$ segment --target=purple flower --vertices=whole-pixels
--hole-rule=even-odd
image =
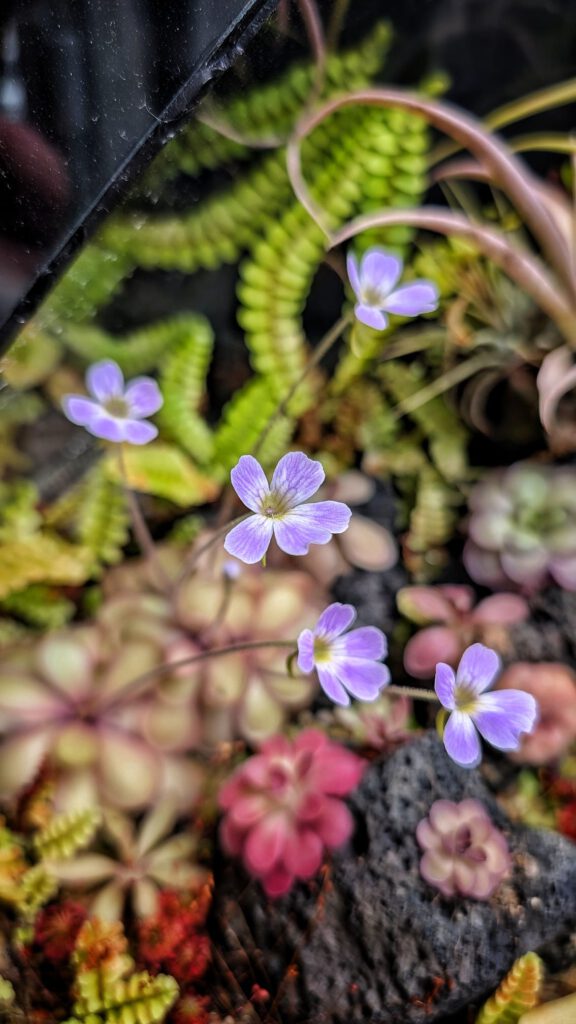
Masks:
[[[425,280],[416,280],[398,288],[394,288],[402,275],[403,262],[400,258],[379,248],[372,248],[365,253],[359,266],[356,258],[351,251],[347,256],[347,268],[349,280],[358,301],[355,306],[355,316],[362,323],[377,330],[384,330],[388,324],[387,312],[405,317],[414,317],[423,313],[435,311],[438,304],[438,291],[434,284]]]
[[[520,734],[533,731],[538,715],[538,705],[533,696],[523,691],[510,689],[485,693],[494,680],[500,668],[500,661],[496,652],[479,643],[470,646],[462,656],[456,674],[448,664],[440,663],[436,666],[435,691],[442,705],[451,712],[445,727],[443,738],[447,753],[460,767],[475,768],[481,761],[481,749],[478,733],[493,746],[504,751],[517,750],[520,745]]]
[[[94,436],[113,442],[127,442],[138,445],[146,444],[158,435],[157,428],[144,420],[159,410],[164,402],[156,381],[148,377],[138,377],[126,385],[120,368],[113,360],[103,360],[89,367],[86,376],[86,386],[91,397],[73,394],[65,395],[62,401],[64,413],[71,422],[83,427]]]
[[[239,497],[254,514],[236,526],[227,535],[223,545],[228,553],[249,564],[257,563],[265,555],[273,535],[279,547],[289,555],[303,555],[308,553],[310,544],[324,544],[329,542],[333,534],[347,530],[352,511],[342,502],[330,501],[303,504],[323,483],[325,475],[320,463],[299,452],[291,452],[281,458],[269,484],[262,468],[254,457],[247,455],[241,457],[231,473],[231,481]]]
[[[390,674],[388,668],[380,662],[387,652],[386,638],[380,630],[374,627],[360,627],[343,635],[357,616],[353,606],[336,602],[327,607],[321,615],[314,630],[304,629],[298,637],[298,666],[302,672],[309,673],[316,669],[321,686],[329,698],[340,705],[348,705],[350,701],[347,691],[358,699],[366,701],[376,700],[381,689],[390,682]]]

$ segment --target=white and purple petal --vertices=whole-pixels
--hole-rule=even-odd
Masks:
[[[126,440],[125,425],[126,421],[122,419],[112,416],[100,407],[97,414],[90,424],[86,424],[86,429],[96,437],[112,442],[118,443]]]
[[[263,501],[269,493],[270,489],[267,479],[259,462],[251,455],[240,456],[238,463],[231,471],[231,481],[235,491],[245,505],[253,512],[260,512]]]
[[[332,646],[332,651],[335,657],[358,658],[379,661],[384,658],[387,652],[387,645],[386,638],[381,630],[375,627],[370,626],[355,629],[336,640]]]
[[[334,702],[345,707],[350,704],[350,699],[344,687],[338,677],[337,672],[334,666],[326,664],[317,665],[317,672],[320,684],[326,695]]]
[[[357,658],[339,659],[333,663],[334,672],[338,679],[350,694],[357,699],[365,701],[371,701],[376,700],[382,690],[390,681],[390,673],[387,666],[379,662]]]
[[[270,489],[273,495],[281,495],[290,508],[294,508],[315,494],[324,481],[325,473],[321,463],[316,460],[311,459],[302,452],[290,452],[280,459],[274,471],[271,482]]]
[[[325,640],[333,640],[341,635],[352,623],[355,619],[357,614],[353,605],[334,602],[323,611],[318,620],[313,633]]]
[[[124,378],[121,370],[117,363],[112,360],[102,360],[89,367],[86,374],[86,384],[89,391],[101,404],[112,398],[122,397],[124,392]]]
[[[149,377],[142,377],[134,378],[127,386],[124,397],[129,408],[130,416],[137,418],[144,418],[154,414],[163,406],[163,397],[156,381]]]
[[[496,748],[502,750],[515,750],[519,748],[521,734],[532,733],[538,718],[538,704],[532,695],[524,691],[509,689],[504,689],[479,695],[477,702],[477,707],[472,716],[476,727],[486,741]]]
[[[359,303],[355,305],[354,312],[357,320],[366,325],[376,330],[384,330],[388,324],[388,319],[386,315],[378,309],[365,303]]]
[[[456,677],[453,669],[446,663],[441,662],[436,665],[434,689],[441,704],[447,709],[453,711],[456,707],[455,695],[456,681]]]
[[[303,629],[299,635],[297,640],[298,654],[297,662],[299,670],[307,674],[313,671],[314,667],[314,644],[315,634],[309,629]]]
[[[357,258],[351,250],[349,250],[346,257],[347,273],[352,289],[358,298],[360,295],[361,285]]]
[[[224,547],[227,552],[248,564],[255,564],[263,558],[271,541],[273,530],[272,519],[259,515],[253,515],[233,528],[227,535],[224,542]]]
[[[492,683],[500,668],[500,659],[497,653],[493,650],[480,643],[476,643],[469,646],[462,656],[456,674],[456,682],[458,686],[463,685],[468,690],[477,695],[483,693]]]
[[[363,293],[367,290],[380,293],[383,298],[388,296],[401,276],[403,268],[403,261],[398,257],[379,248],[375,247],[366,251],[361,261],[360,268],[360,285]]]
[[[390,313],[407,317],[413,317],[436,310],[438,305],[438,291],[434,285],[426,281],[415,281],[399,288],[387,297],[383,308]]]
[[[62,402],[62,406],[65,416],[73,423],[77,425],[89,428],[90,424],[100,415],[101,411],[99,404],[92,399],[80,395],[68,394],[63,397]]]
[[[142,420],[128,418],[123,420],[119,420],[123,434],[123,439],[132,444],[137,445],[147,444],[158,436],[158,429],[154,425]]]
[[[308,553],[310,544],[327,544],[331,539],[333,533],[341,533],[346,529],[352,512],[342,503],[329,501],[299,506],[280,519],[273,520],[274,535],[279,547],[286,553],[292,555],[304,555]]]
[[[444,729],[443,740],[448,755],[461,767],[470,768],[477,767],[481,760],[481,747],[477,731],[469,715],[463,712],[455,710],[451,714]]]

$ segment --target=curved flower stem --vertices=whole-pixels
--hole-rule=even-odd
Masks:
[[[323,216],[314,203],[302,175],[300,156],[300,145],[303,139],[332,113],[349,105],[363,105],[399,108],[419,114],[435,127],[450,136],[461,146],[469,150],[488,171],[492,181],[506,193],[520,214],[526,225],[533,233],[570,297],[574,299],[575,289],[570,266],[568,242],[539,198],[531,172],[498,139],[487,132],[479,121],[447,103],[441,103],[399,90],[374,88],[357,91],[329,101],[313,113],[301,119],[288,146],[287,155],[288,172],[297,197],[326,234],[330,235],[323,222]]]
[[[141,551],[152,567],[157,579],[157,583],[165,590],[170,590],[172,583],[159,558],[158,551],[141,510],[139,503],[129,483],[126,464],[124,456],[123,445],[118,444],[118,461],[120,474],[128,505],[134,533]]]
[[[544,265],[538,258],[527,253],[511,243],[503,234],[491,228],[473,223],[465,218],[439,207],[401,210],[366,215],[357,217],[331,236],[331,245],[336,245],[369,228],[397,225],[410,225],[448,235],[458,235],[468,238],[477,244],[481,251],[517,282],[554,321],[572,348],[576,348],[576,313],[568,304]]]
[[[201,556],[207,551],[231,529],[238,524],[247,518],[252,513],[246,513],[228,522],[217,530],[208,540],[197,549],[192,551],[190,555],[184,562],[181,570],[173,584],[173,589],[193,570]]]
[[[350,0],[333,0],[332,9],[328,25],[327,38],[327,48],[329,52],[336,51],[344,25],[345,20],[350,4]]]
[[[293,397],[312,369],[316,367],[327,353],[340,337],[346,327],[352,320],[352,314],[348,313],[342,316],[329,330],[314,349],[302,372],[284,397],[264,428],[251,454],[256,457],[260,451],[273,426],[279,418],[285,414]]]
[[[309,98],[308,104],[314,102],[321,92],[324,82],[326,59],[326,47],[323,26],[315,0],[297,0],[300,12],[312,50],[316,66],[316,78],[313,92]]]
[[[180,669],[189,667],[207,660],[249,650],[265,649],[266,648],[295,649],[295,640],[265,640],[240,642],[221,648],[210,649],[188,657],[163,664],[155,667],[128,682],[121,691],[113,693],[109,700],[103,699],[106,709],[122,704],[128,699],[132,699],[137,692],[141,689],[145,690],[148,686],[164,676]]]
[[[384,689],[383,693],[387,695],[402,696],[417,700],[424,700],[429,702],[440,703],[434,690],[405,686],[400,686],[392,684],[388,686]]]

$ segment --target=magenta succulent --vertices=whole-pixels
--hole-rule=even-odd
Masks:
[[[325,474],[321,464],[300,452],[291,452],[280,459],[269,483],[260,464],[253,456],[243,455],[231,473],[231,482],[242,502],[254,513],[227,533],[224,546],[228,553],[249,564],[255,564],[264,557],[273,536],[281,550],[290,555],[303,555],[308,553],[310,544],[327,544],[334,534],[344,532],[350,523],[351,511],[343,502],[334,501],[306,502],[323,484]]]
[[[353,606],[336,602],[327,607],[319,618],[314,630],[304,629],[298,637],[298,666],[302,672],[309,673],[316,669],[321,686],[329,698],[338,704],[345,705],[350,703],[348,692],[358,699],[368,701],[376,700],[381,690],[390,680],[390,671],[380,662],[387,652],[386,639],[382,631],[374,627],[363,627],[346,632],[356,617],[356,611]]]
[[[443,735],[445,748],[450,757],[462,767],[473,768],[481,761],[481,747],[478,733],[493,746],[504,751],[518,750],[522,733],[530,733],[536,724],[538,713],[538,704],[532,694],[519,690],[507,689],[489,693],[485,692],[492,686],[500,668],[500,660],[495,651],[477,643],[469,647],[462,656],[456,673],[444,662],[436,666],[435,690],[440,702],[450,713]]]
[[[469,540],[464,549],[464,561],[471,578],[492,587],[504,585],[508,581],[532,590],[545,585],[551,578],[565,589],[576,590],[576,469],[569,467],[544,466],[526,463],[490,475],[475,488],[470,499]]]
[[[260,881],[268,896],[277,897],[287,893],[296,880],[310,878],[319,871],[325,851],[340,847],[352,834],[353,820],[349,810],[340,798],[351,792],[360,781],[365,765],[355,754],[332,742],[320,730],[311,729],[301,732],[292,742],[281,735],[268,740],[257,755],[250,758],[236,770],[220,791],[219,804],[224,813],[219,832],[223,848],[229,855],[241,857],[248,872]]]
[[[467,799],[459,803],[439,799],[431,806],[428,818],[421,820],[417,826],[416,835],[420,847],[425,851],[420,863],[420,871],[423,878],[447,897],[458,895],[479,900],[487,900],[510,871],[511,859],[506,839],[502,833],[492,822],[484,806],[476,799]]]
[[[401,589],[397,595],[398,607],[405,617],[418,624],[427,627],[417,632],[408,642],[404,651],[404,667],[415,678],[429,678],[433,676],[437,662],[441,660],[455,667],[465,648],[475,641],[487,642],[491,646],[499,646],[506,644],[507,632],[506,627],[525,620],[529,614],[528,602],[518,594],[502,593],[489,596],[474,606],[474,593],[471,587],[463,585],[441,585],[437,586],[412,586]]]
[[[438,303],[438,290],[432,282],[425,280],[417,280],[396,288],[403,272],[403,261],[396,255],[376,247],[367,251],[361,259],[360,266],[352,251],[347,254],[347,268],[349,280],[356,297],[355,316],[362,323],[377,330],[384,330],[388,324],[388,313],[405,317],[413,317],[436,310]]]
[[[157,384],[151,377],[139,377],[125,385],[121,368],[112,360],[104,360],[89,367],[86,376],[86,386],[91,397],[74,394],[65,395],[62,401],[64,413],[70,421],[85,428],[88,432],[99,438],[114,442],[126,442],[137,445],[143,445],[154,439],[158,433],[157,428],[144,420],[161,409],[163,399]]]

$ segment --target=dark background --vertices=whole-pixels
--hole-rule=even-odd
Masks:
[[[7,0],[0,9],[0,319],[6,340],[25,319],[59,270],[166,137],[173,134],[184,111],[240,55],[267,15],[273,16],[277,0]],[[376,18],[390,18],[397,33],[387,71],[391,81],[414,84],[432,71],[445,70],[451,78],[450,99],[480,114],[508,100],[576,73],[576,12],[573,0],[351,0],[342,40],[362,35]],[[261,33],[250,46],[250,58],[258,78],[278,71],[278,50],[270,46],[270,33]],[[575,108],[564,108],[528,125],[530,129],[572,129]],[[286,59],[306,46],[297,14],[292,12],[290,30],[296,41],[280,50]],[[338,0],[328,0],[320,5],[326,20]]]

